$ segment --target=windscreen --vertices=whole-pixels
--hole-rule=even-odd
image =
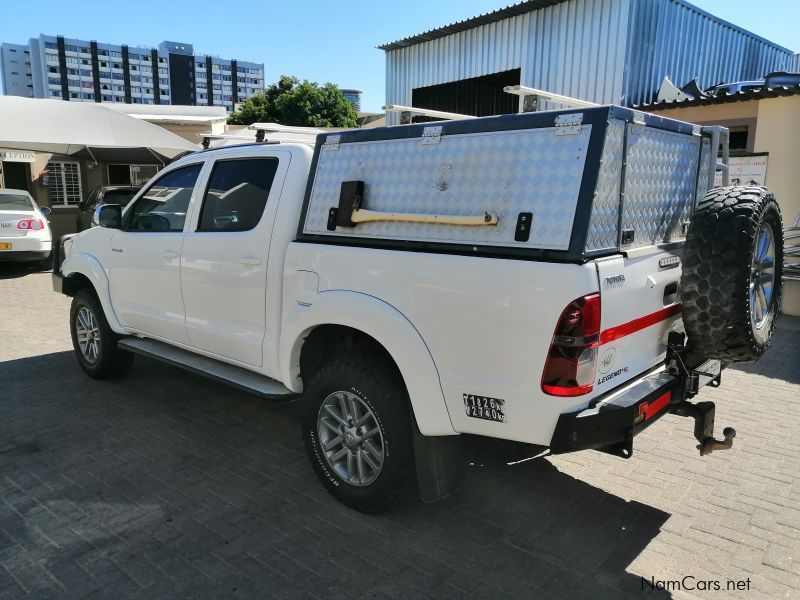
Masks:
[[[16,194],[1,193],[0,196],[0,211],[7,211],[18,210],[31,211],[35,209],[32,202],[28,195],[22,193]]]

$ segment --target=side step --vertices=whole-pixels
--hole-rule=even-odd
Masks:
[[[277,381],[251,371],[215,360],[156,340],[132,337],[127,337],[118,341],[118,346],[133,353],[157,360],[192,372],[232,386],[263,398],[287,400],[297,395]]]

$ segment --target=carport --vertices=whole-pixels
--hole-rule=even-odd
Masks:
[[[101,104],[8,97],[0,97],[0,151],[35,153],[28,160],[26,177],[13,177],[16,187],[27,178],[27,188],[41,206],[52,206],[51,226],[56,236],[74,231],[75,218],[80,206],[94,187],[111,183],[123,183],[117,179],[127,173],[131,183],[141,183],[141,179],[151,176],[166,164],[184,153],[199,150],[198,146],[158,126],[107,108]]]

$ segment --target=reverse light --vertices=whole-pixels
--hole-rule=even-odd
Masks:
[[[594,293],[574,300],[565,308],[560,317],[554,333],[543,372],[541,388],[546,394],[558,396],[577,396],[589,393],[593,387],[597,354],[599,343],[601,307],[600,294]]]
[[[32,231],[37,231],[43,229],[44,225],[42,221],[38,219],[27,219],[18,221],[17,226],[17,230]]]

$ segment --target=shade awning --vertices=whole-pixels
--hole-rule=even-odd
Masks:
[[[76,156],[104,162],[162,162],[171,160],[184,153],[199,150],[198,146],[158,126],[106,108],[99,103],[70,102],[59,100],[45,100],[5,96],[0,98],[0,147]]]

